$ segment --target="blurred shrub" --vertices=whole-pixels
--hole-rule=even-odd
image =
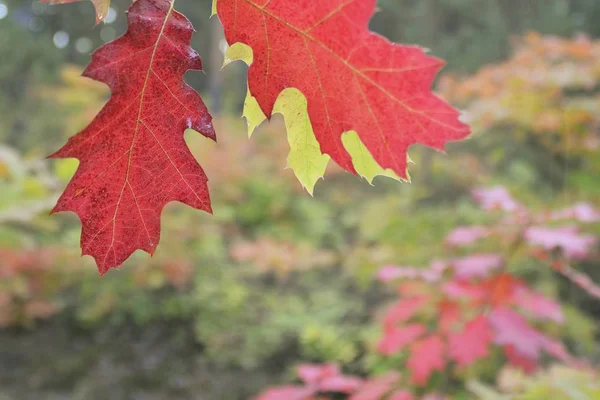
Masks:
[[[443,78],[440,85],[443,95],[453,103],[464,107],[466,116],[473,128],[476,135],[485,134],[478,142],[490,156],[488,168],[501,171],[505,170],[523,176],[527,171],[518,171],[519,165],[534,171],[534,176],[529,178],[530,183],[539,184],[545,181],[555,186],[564,184],[566,174],[574,174],[600,172],[600,162],[596,155],[600,146],[600,43],[584,36],[567,39],[549,36],[545,37],[533,32],[515,41],[513,54],[508,60],[482,68],[473,76],[462,79],[449,76]]]

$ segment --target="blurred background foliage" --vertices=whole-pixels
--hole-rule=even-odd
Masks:
[[[443,238],[456,226],[485,224],[491,218],[472,203],[469,193],[474,186],[504,184],[535,209],[566,206],[578,201],[600,202],[600,46],[600,2],[593,0],[381,0],[371,28],[401,43],[418,43],[449,62],[437,86],[441,94],[462,109],[475,130],[472,139],[448,146],[449,157],[419,147],[411,150],[413,185],[377,178],[373,187],[330,166],[324,182],[318,183],[314,199],[304,192],[290,170],[283,170],[288,149],[282,120],[263,125],[249,142],[240,115],[246,87],[244,66],[235,64],[221,71],[223,43],[217,18],[210,19],[210,0],[178,1],[177,6],[196,26],[194,45],[204,59],[206,74],[190,72],[186,79],[203,95],[216,118],[220,143],[212,143],[189,131],[185,138],[209,177],[215,216],[204,215],[177,204],[169,205],[164,212],[161,246],[153,259],[138,253],[121,268],[100,279],[90,258],[79,259],[79,223],[72,214],[47,215],[78,164],[72,160],[48,161],[44,159],[93,118],[109,94],[102,85],[78,77],[93,49],[124,32],[127,0],[114,0],[107,23],[94,27],[93,7],[87,2],[52,8],[30,0],[0,0],[0,245],[0,397],[10,399],[247,399],[269,383],[293,378],[292,366],[301,361],[335,361],[354,374],[396,367],[374,357],[369,344],[379,335],[378,314],[392,295],[373,279],[382,264],[423,265],[448,253]],[[550,273],[531,273],[531,261],[523,257],[515,267],[539,287],[549,287],[565,303],[568,321],[560,334],[573,341],[580,340],[584,349],[597,349],[600,305]],[[509,381],[515,392],[541,390],[563,372],[551,370],[545,375]],[[494,399],[493,388],[466,380],[458,389],[468,396]],[[600,283],[597,258],[580,265]],[[517,398],[541,398],[532,394]]]

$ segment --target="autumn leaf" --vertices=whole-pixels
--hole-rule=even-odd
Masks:
[[[124,36],[104,46],[94,53],[91,63],[84,72],[84,76],[103,82],[110,87],[113,96],[89,126],[68,141],[64,147],[52,156],[59,158],[79,158],[79,168],[53,211],[74,211],[83,223],[81,242],[83,254],[93,256],[101,273],[119,265],[138,248],[153,254],[159,241],[161,209],[170,201],[179,201],[201,210],[211,212],[206,176],[186,146],[184,139],[184,130],[189,128],[197,130],[207,137],[215,139],[211,117],[198,94],[183,81],[183,74],[190,69],[200,70],[202,66],[199,55],[189,47],[194,28],[187,19],[173,9],[173,3],[167,0],[140,0],[132,5],[128,14],[129,30]]]
[[[539,358],[540,352],[545,346],[547,339],[542,333],[530,327],[526,320],[518,314],[506,308],[499,307],[490,314],[489,321],[494,333],[494,343],[501,345],[510,346],[515,353],[535,361]]]
[[[410,356],[406,364],[412,372],[412,379],[415,384],[420,385],[426,384],[429,378],[434,371],[442,371],[446,364],[444,355],[445,353],[445,346],[439,335],[433,335],[412,344]]]
[[[503,260],[499,255],[493,254],[473,254],[466,257],[459,259],[453,261],[455,272],[455,276],[459,279],[468,280],[474,278],[485,278],[493,271],[498,269],[502,266]]]
[[[283,114],[289,131],[290,124],[301,130],[291,134],[302,139],[302,149],[291,147],[297,158],[306,159],[306,163],[297,163],[294,171],[310,192],[315,183],[315,177],[324,172],[322,159],[317,169],[308,174],[301,168],[315,168],[315,146],[345,169],[370,180],[378,174],[409,180],[407,169],[407,149],[417,142],[443,151],[447,141],[464,139],[469,133],[469,128],[458,120],[459,113],[431,92],[432,81],[444,62],[426,55],[420,47],[394,44],[369,30],[368,23],[375,10],[376,0],[217,0],[216,9],[224,27],[226,39],[231,46],[225,61],[240,59],[251,65],[248,73],[249,95],[246,112],[251,130],[265,116],[269,118],[276,112]],[[310,125],[304,124],[303,101],[306,105]],[[279,106],[280,96],[284,96],[287,107]]]
[[[105,19],[108,14],[110,4],[110,0],[90,0],[93,4],[95,8],[96,12],[96,23],[98,23]],[[64,4],[82,1],[83,0],[41,0],[42,2],[52,4]]]
[[[492,339],[492,332],[487,317],[483,316],[478,316],[466,324],[464,328],[461,332],[451,333],[449,336],[449,356],[456,361],[459,366],[467,366],[482,358],[486,357],[489,353],[488,349]]]
[[[407,345],[413,342],[421,336],[426,333],[426,327],[422,324],[410,324],[402,327],[386,327],[384,336],[378,344],[377,349],[381,354],[388,355],[394,354],[401,350]]]
[[[384,324],[387,327],[393,326],[400,322],[404,322],[408,320],[423,308],[428,303],[428,299],[423,296],[417,296],[398,300],[386,313]]]
[[[348,400],[381,400],[392,388],[399,380],[399,374],[392,372],[382,376],[371,379],[362,386],[359,391],[353,394]]]
[[[269,389],[257,397],[252,400],[304,400],[310,397],[314,391],[314,389],[290,385],[282,387]]]

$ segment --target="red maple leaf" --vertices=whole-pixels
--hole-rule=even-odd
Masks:
[[[443,342],[439,335],[432,335],[416,342],[411,347],[411,353],[406,365],[412,370],[412,378],[415,384],[420,385],[424,385],[434,371],[442,371],[446,364],[444,356],[445,347]]]
[[[168,202],[179,201],[198,209],[211,212],[206,176],[186,146],[183,135],[186,128],[195,129],[210,138],[215,138],[211,117],[198,94],[183,81],[183,74],[190,69],[200,70],[202,66],[199,55],[189,47],[194,28],[185,17],[174,10],[169,0],[140,0],[133,4],[128,14],[129,30],[124,36],[96,51],[83,75],[107,84],[113,96],[90,125],[68,141],[64,147],[51,157],[79,158],[80,166],[53,211],[74,211],[82,221],[81,245],[83,254],[93,256],[101,273],[119,265],[138,248],[153,254],[160,238],[160,212]]]
[[[449,356],[456,361],[459,366],[467,366],[488,355],[488,349],[492,339],[492,332],[487,317],[483,316],[478,316],[466,324],[462,332],[455,333],[451,333],[448,338],[449,342]]]
[[[458,120],[459,113],[431,92],[431,86],[435,76],[444,63],[440,60],[429,56],[419,47],[394,44],[369,30],[368,23],[375,10],[376,0],[218,0],[217,9],[229,44],[244,43],[253,49],[254,60],[248,72],[249,87],[265,115],[270,118],[276,99],[282,90],[292,87],[298,89],[308,99],[308,112],[312,126],[322,152],[329,155],[344,169],[356,174],[351,157],[344,147],[341,138],[344,131],[355,130],[380,167],[392,169],[399,177],[407,178],[407,150],[413,143],[421,143],[443,151],[446,141],[464,139],[469,133],[469,128]]]

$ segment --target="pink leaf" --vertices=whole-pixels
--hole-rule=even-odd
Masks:
[[[576,227],[547,228],[545,227],[530,227],[525,233],[525,238],[531,245],[543,247],[546,250],[552,250],[556,248],[561,248],[564,252],[566,256],[570,258],[581,259],[588,257],[597,240],[593,235],[589,235],[581,234]]]
[[[412,372],[412,380],[417,385],[422,385],[426,384],[429,378],[434,371],[442,371],[445,365],[445,361],[444,357],[445,347],[440,336],[433,335],[414,343],[411,347],[411,353],[407,365]]]
[[[395,325],[399,322],[404,322],[408,320],[419,311],[427,304],[427,298],[422,296],[414,296],[416,297],[405,298],[398,301],[387,311],[384,324],[387,328]]]
[[[340,376],[334,376],[330,377],[326,377],[319,383],[318,388],[318,392],[333,392],[349,394],[353,393],[357,390],[362,386],[362,380],[358,378],[354,377]]]
[[[489,294],[485,287],[479,284],[475,284],[468,282],[463,282],[455,280],[445,283],[442,287],[442,292],[447,296],[452,299],[466,299],[474,301],[484,300]]]
[[[302,364],[297,367],[297,374],[299,378],[307,384],[313,385],[325,378],[337,376],[340,376],[341,374],[337,365],[333,364]]]
[[[574,206],[552,213],[551,218],[555,220],[566,219],[574,219],[584,223],[592,223],[600,221],[600,211],[596,210],[591,204],[582,202],[574,205]]]
[[[508,309],[500,307],[491,312],[489,320],[494,332],[494,342],[500,345],[508,345],[512,346],[515,352],[530,359],[537,360],[546,340],[545,336],[536,330],[530,327],[523,317]]]
[[[514,298],[516,304],[533,315],[543,319],[548,319],[560,323],[564,323],[564,316],[560,304],[551,299],[550,299],[539,293],[523,287],[518,288]]]
[[[401,278],[406,278],[413,279],[419,277],[419,270],[413,267],[386,266],[385,266],[380,269],[378,273],[377,278],[380,282],[389,282]]]
[[[365,383],[358,392],[352,395],[349,400],[380,400],[391,390],[393,385],[399,380],[399,375],[396,373],[391,373],[384,376],[372,379]]]
[[[489,231],[487,228],[480,226],[472,226],[468,227],[459,227],[454,230],[448,235],[446,239],[446,243],[450,246],[458,247],[471,245],[476,241],[489,235]]]
[[[388,355],[394,354],[401,350],[408,344],[419,338],[421,336],[427,331],[423,324],[412,324],[404,327],[391,327],[387,328],[383,337],[378,344],[378,350],[381,354]]]
[[[549,354],[568,365],[576,365],[577,363],[573,356],[567,350],[562,342],[557,341],[548,339],[544,345],[545,351]]]
[[[535,359],[532,359],[520,353],[515,350],[514,346],[509,345],[504,347],[504,352],[506,357],[510,364],[516,367],[520,368],[527,373],[533,373],[537,368],[537,363]]]
[[[487,189],[476,189],[471,192],[476,201],[481,205],[483,209],[491,211],[492,210],[501,210],[509,212],[519,211],[523,208],[518,202],[517,203],[505,187],[497,186]]]
[[[490,272],[498,268],[502,265],[503,261],[502,257],[494,254],[477,254],[456,260],[453,263],[455,270],[455,274],[457,278],[467,280],[473,278],[483,278],[489,275]]]
[[[463,331],[458,333],[453,333],[449,335],[449,356],[456,361],[459,366],[467,366],[482,358],[486,357],[489,353],[488,348],[492,340],[492,333],[487,316],[480,316],[467,323]]]

